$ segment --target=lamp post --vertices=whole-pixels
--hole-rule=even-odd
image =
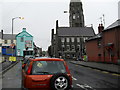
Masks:
[[[17,19],[21,19],[21,20],[25,18],[22,17],[16,17],[12,18],[12,38],[11,42],[12,46],[12,57],[14,53],[13,50],[13,44],[14,46],[13,39],[14,41],[13,34],[13,30],[14,20]]]

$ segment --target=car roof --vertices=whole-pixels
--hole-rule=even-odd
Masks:
[[[42,57],[41,58],[37,58],[31,60],[33,61],[64,61],[64,59],[54,58]]]

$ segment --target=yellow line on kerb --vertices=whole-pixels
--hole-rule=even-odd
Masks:
[[[102,71],[102,73],[108,73],[110,72]]]
[[[120,76],[120,74],[111,74],[115,76]]]

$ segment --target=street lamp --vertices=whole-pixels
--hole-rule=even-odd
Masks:
[[[23,20],[25,18],[23,17],[15,17],[13,18],[12,19],[12,42],[11,40],[12,45],[12,47],[14,43],[13,42],[14,38],[13,37],[13,27],[14,21],[15,19],[19,19]],[[12,57],[14,53],[13,51],[13,48],[12,49]]]

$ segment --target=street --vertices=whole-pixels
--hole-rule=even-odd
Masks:
[[[79,65],[72,64],[69,62],[68,61],[69,69],[70,69],[73,76],[73,84],[74,88],[81,88],[86,89],[88,88],[93,89],[97,89],[102,88],[100,89],[106,88],[110,89],[111,88],[118,88],[118,78],[117,76],[113,76],[113,75],[104,71],[102,71],[95,69],[90,68],[81,66]]]
[[[74,89],[87,90],[94,90],[108,88],[106,89],[118,88],[118,80],[119,76],[112,75],[111,73],[108,73],[104,71],[105,72],[95,69],[90,69],[92,68],[85,67],[78,65],[70,63],[70,61],[67,61],[69,68],[73,77],[73,87]],[[21,62],[20,62],[17,64],[9,70],[3,75],[2,86],[2,88],[21,88]]]

